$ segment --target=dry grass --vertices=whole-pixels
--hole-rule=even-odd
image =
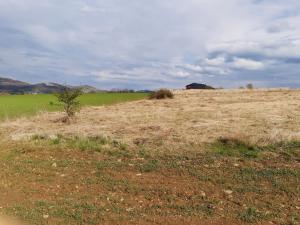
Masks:
[[[108,136],[121,141],[129,145],[139,144],[152,146],[157,148],[166,146],[170,149],[179,148],[190,145],[199,145],[212,142],[221,137],[237,137],[253,144],[266,144],[300,137],[300,90],[229,90],[207,91],[191,90],[189,91],[175,91],[175,99],[156,101],[144,100],[109,106],[84,108],[73,123],[69,125],[55,122],[61,117],[63,113],[43,113],[31,118],[22,118],[12,121],[7,121],[1,124],[1,131],[9,134],[12,139],[19,139],[38,134],[52,136],[59,134],[66,135],[79,135],[90,136],[101,135]]]

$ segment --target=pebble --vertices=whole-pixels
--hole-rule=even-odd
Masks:
[[[206,193],[203,191],[201,191],[200,194],[202,197],[206,197]]]
[[[44,219],[48,219],[49,217],[49,215],[48,214],[44,214],[43,217]]]
[[[127,208],[126,211],[129,212],[133,211],[135,209],[133,208]]]
[[[224,193],[230,195],[234,192],[231,190],[224,190]]]

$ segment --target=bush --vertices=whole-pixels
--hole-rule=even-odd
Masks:
[[[80,110],[80,105],[78,100],[77,99],[81,94],[82,96],[82,91],[79,89],[69,89],[67,88],[65,89],[59,93],[55,94],[55,95],[60,103],[63,105],[64,112],[66,113],[66,121],[69,121],[70,118],[74,116],[76,112]]]
[[[254,87],[252,83],[250,83],[246,85],[246,88],[251,90],[255,88]]]
[[[170,90],[166,89],[158,89],[160,90],[155,91],[150,94],[149,99],[163,99],[170,98],[170,99],[174,98],[174,95]]]

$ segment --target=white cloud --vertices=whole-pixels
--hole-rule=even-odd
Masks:
[[[264,64],[261,62],[248,59],[238,58],[234,58],[233,65],[234,68],[249,70],[260,70],[264,68]]]
[[[225,58],[224,57],[220,57],[219,55],[219,57],[211,59],[205,59],[205,62],[203,62],[207,65],[212,66],[220,66],[224,65],[225,61]]]

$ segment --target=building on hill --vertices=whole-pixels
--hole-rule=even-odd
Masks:
[[[188,85],[187,84],[186,89],[214,89],[214,88],[205,84],[196,83],[192,83]]]

